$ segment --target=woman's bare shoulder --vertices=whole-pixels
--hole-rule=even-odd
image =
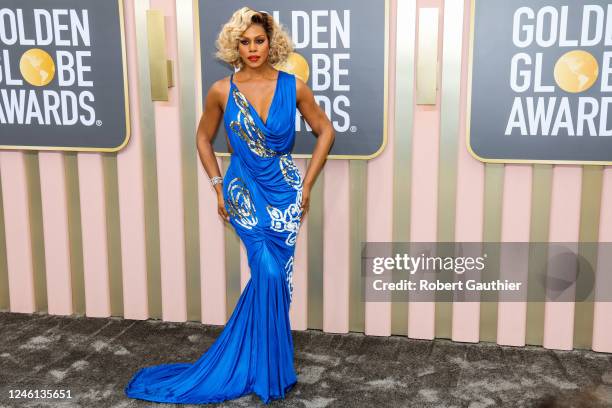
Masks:
[[[296,75],[295,74],[296,90],[296,97],[298,102],[309,96],[312,92],[307,84],[300,78]]]
[[[300,90],[307,86],[307,85],[299,76],[295,75],[294,74],[296,85],[296,90]]]
[[[226,93],[229,89],[230,80],[229,82],[229,76],[220,79],[216,81],[211,85],[210,90],[214,92],[217,92]]]
[[[213,97],[222,105],[222,103],[227,97],[229,93],[230,85],[229,76],[220,79],[214,82],[210,87],[208,91],[209,95]]]

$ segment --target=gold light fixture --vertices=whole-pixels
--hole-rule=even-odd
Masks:
[[[438,20],[439,8],[419,8],[418,39],[418,46],[416,103],[419,105],[435,105],[437,93],[438,55]]]
[[[149,60],[151,95],[152,101],[168,101],[168,89],[174,86],[173,66],[172,61],[167,58],[164,14],[159,10],[155,10],[151,9],[146,11],[147,19],[147,32],[148,42]]]

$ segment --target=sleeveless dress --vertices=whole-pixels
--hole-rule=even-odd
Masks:
[[[266,404],[273,400],[282,398],[297,382],[293,361],[293,342],[290,325],[289,312],[293,290],[293,267],[296,239],[300,226],[302,190],[302,179],[290,153],[295,139],[296,90],[294,75],[280,70],[267,119],[265,124],[250,103],[238,89],[230,76],[230,90],[223,119],[233,151],[230,164],[224,177],[223,194],[230,221],[246,248],[251,275],[229,319],[220,335],[208,350],[194,363],[173,363],[141,368],[124,388],[128,397],[158,402],[181,403],[200,403],[219,402],[254,393]]]

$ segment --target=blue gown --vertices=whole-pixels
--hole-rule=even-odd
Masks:
[[[286,394],[297,382],[293,361],[293,342],[290,325],[289,312],[293,290],[293,268],[296,239],[300,226],[303,181],[290,153],[295,139],[296,88],[294,75],[280,70],[265,124],[250,103],[238,89],[230,76],[230,90],[223,119],[233,151],[230,164],[224,177],[223,194],[230,221],[246,248],[251,276],[239,298],[237,304],[219,337],[207,351],[194,363],[176,363],[145,367],[136,372],[125,388],[127,397],[159,402],[178,403],[200,403],[219,402],[254,393],[266,404],[275,399],[284,398]]]

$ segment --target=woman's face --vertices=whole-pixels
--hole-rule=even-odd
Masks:
[[[239,50],[239,54],[244,64],[254,68],[258,67],[267,62],[269,51],[269,42],[264,29],[260,24],[251,24],[242,34],[239,38],[238,48]]]

